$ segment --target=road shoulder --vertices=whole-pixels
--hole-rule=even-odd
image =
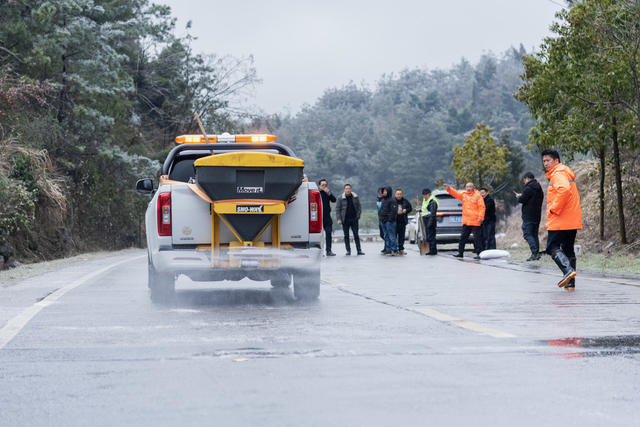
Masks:
[[[27,264],[22,264],[15,268],[0,271],[0,288],[7,288],[18,284],[23,280],[28,279],[77,264],[109,257],[124,255],[128,253],[136,253],[140,249],[126,249],[118,251],[104,251],[83,253],[72,257],[58,259]]]

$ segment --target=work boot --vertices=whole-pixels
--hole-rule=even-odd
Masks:
[[[564,288],[567,290],[571,291],[575,290],[575,278],[574,276]],[[571,267],[576,271],[576,257],[570,257],[569,259]]]
[[[569,259],[561,250],[557,250],[552,257],[552,258],[563,273],[563,278],[557,283],[558,287],[563,287],[567,285],[576,275],[575,271],[572,267]]]

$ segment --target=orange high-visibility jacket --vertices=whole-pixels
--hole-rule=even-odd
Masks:
[[[478,221],[478,218],[484,221],[485,209],[484,199],[478,190],[475,190],[471,193],[467,193],[466,191],[458,192],[451,187],[447,188],[447,192],[457,199],[462,201],[462,224],[470,226],[480,226],[482,221]]]
[[[582,219],[580,198],[575,181],[575,174],[569,167],[561,163],[559,163],[544,176],[549,179],[549,184],[547,194],[547,217],[546,230],[575,230],[582,229]]]

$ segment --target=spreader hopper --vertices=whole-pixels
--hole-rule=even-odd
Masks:
[[[250,245],[256,242],[271,222],[284,212],[287,203],[295,193],[302,182],[304,162],[300,159],[284,155],[265,152],[231,152],[203,157],[195,161],[196,177],[197,184],[213,202],[212,213],[219,216],[232,231],[243,245]]]

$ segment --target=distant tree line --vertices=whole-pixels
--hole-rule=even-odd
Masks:
[[[328,178],[336,191],[342,183],[350,182],[370,209],[374,206],[377,187],[388,185],[403,188],[407,197],[416,198],[424,187],[438,187],[444,180],[469,179],[498,191],[498,197],[513,203],[511,192],[520,182],[519,178],[525,166],[538,168],[540,162],[524,149],[528,131],[534,124],[525,106],[512,96],[521,82],[523,49],[521,45],[501,55],[485,54],[475,65],[464,59],[448,70],[415,69],[384,76],[372,88],[351,83],[340,88],[329,89],[313,104],[304,106],[296,115],[274,116],[254,120],[251,129],[277,133],[280,142],[293,147],[306,163],[306,172],[311,179]],[[481,121],[486,132],[493,133],[496,147],[504,147],[499,157],[502,163],[494,165],[501,173],[469,176],[452,172],[453,149],[456,145],[463,146],[466,139]]]

